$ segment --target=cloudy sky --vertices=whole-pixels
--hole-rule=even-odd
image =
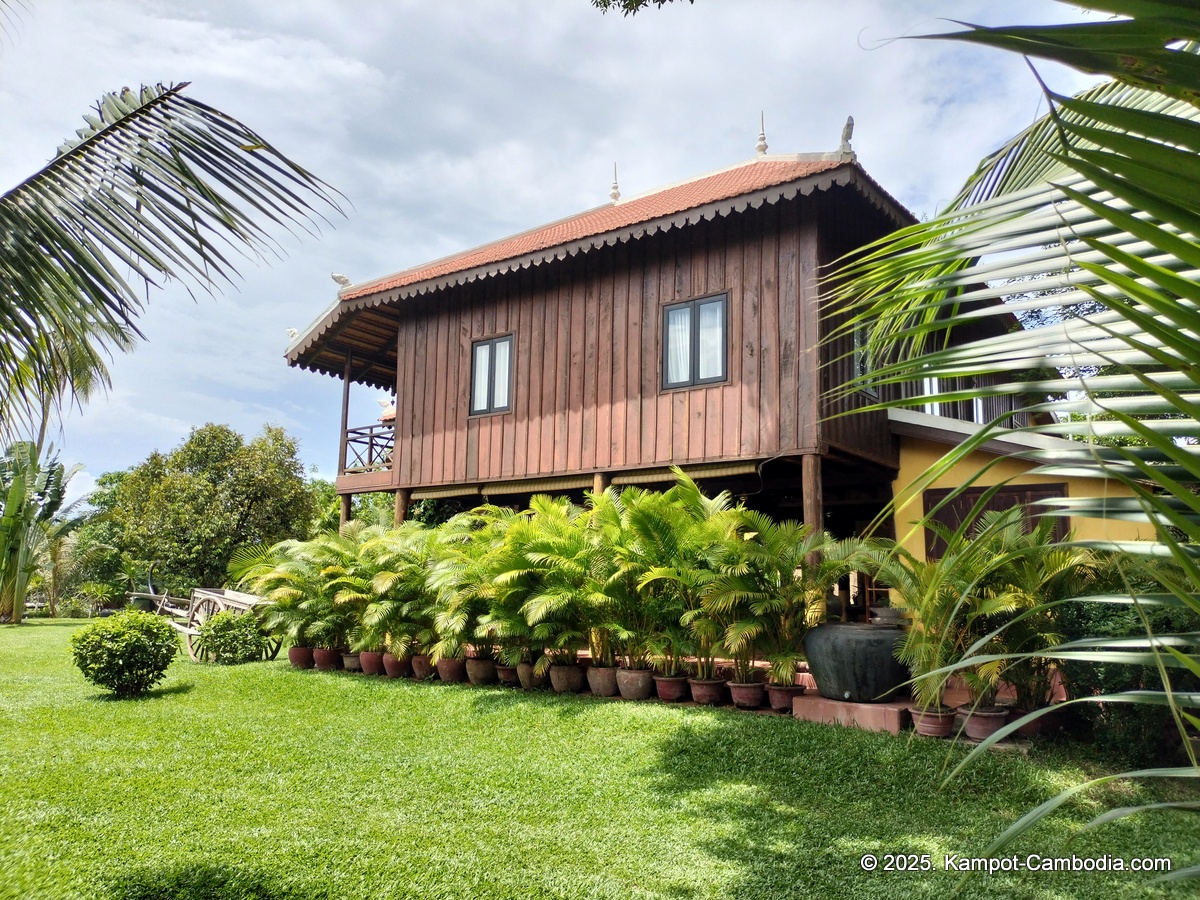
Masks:
[[[864,168],[918,216],[934,214],[986,153],[1032,120],[1041,109],[1039,89],[1024,63],[1010,55],[948,43],[893,39],[951,28],[946,18],[989,24],[1067,21],[1081,14],[1069,5],[1043,0],[698,0],[628,17],[601,14],[583,0],[29,0],[0,43],[0,185],[7,189],[41,167],[102,92],[145,83],[190,81],[189,94],[244,121],[347,197],[346,212],[316,238],[282,239],[287,256],[262,267],[247,261],[240,283],[193,303],[178,285],[155,293],[141,323],[149,341],[113,363],[110,395],[69,416],[56,440],[65,458],[94,474],[131,466],[155,449],[168,450],[205,422],[223,422],[248,435],[276,423],[298,437],[305,465],[330,478],[335,468],[341,382],[286,367],[287,328],[304,329],[336,296],[331,271],[362,282],[607,202],[614,161],[626,197],[751,158],[763,112],[770,153],[834,150],[847,114],[855,117],[854,147]],[[377,416],[379,393],[360,387],[354,394],[354,422],[365,425]],[[1079,90],[1090,80],[1041,66],[1057,90]]]

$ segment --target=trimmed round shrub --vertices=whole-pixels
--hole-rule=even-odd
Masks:
[[[164,618],[145,612],[127,611],[95,622],[81,629],[72,636],[70,645],[74,661],[86,679],[122,698],[138,697],[161,680],[179,648],[178,634]]]
[[[265,655],[268,639],[261,629],[256,615],[249,612],[222,611],[206,619],[200,627],[199,650],[204,657],[218,664],[232,665],[261,660]]]

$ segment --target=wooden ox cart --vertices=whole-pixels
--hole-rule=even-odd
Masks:
[[[189,599],[172,596],[169,592],[162,594],[130,592],[126,596],[132,601],[140,600],[153,605],[153,611],[168,618],[171,625],[184,636],[189,655],[194,661],[203,661],[207,656],[199,641],[200,627],[209,618],[219,612],[230,611],[242,613],[251,612],[266,602],[261,597],[229,589],[193,588]],[[264,654],[264,659],[275,659],[280,649],[282,640],[273,638],[268,641]]]

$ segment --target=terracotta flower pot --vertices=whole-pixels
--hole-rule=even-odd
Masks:
[[[543,689],[548,685],[548,677],[545,673],[539,674],[535,674],[535,667],[533,663],[522,662],[516,667],[519,683],[522,689],[526,690]]]
[[[313,655],[315,668],[319,671],[335,671],[341,658],[340,651],[321,648],[313,648]]]
[[[426,654],[416,654],[411,657],[411,663],[412,677],[416,680],[422,681],[427,680],[431,677],[434,671],[430,656]]]
[[[761,706],[765,697],[765,684],[758,682],[738,683],[729,681],[728,686],[733,703],[739,708],[748,709],[754,709]]]
[[[1027,738],[1052,732],[1058,724],[1058,710],[1050,712],[1044,712],[1037,718],[1018,727],[1015,732],[1018,737]],[[1013,708],[1010,713],[1010,721],[1016,721],[1028,714],[1028,710]]]
[[[384,667],[385,673],[388,678],[395,678],[408,677],[412,675],[412,661],[411,657],[407,657],[399,658],[390,653],[384,653],[382,656],[382,662]]]
[[[519,679],[516,667],[496,663],[495,669],[498,682],[505,686],[515,687],[519,685]]]
[[[1008,715],[1008,709],[1001,707],[978,707],[973,709],[969,706],[961,706],[958,711],[965,717],[964,732],[967,738],[974,740],[983,740],[996,732],[1007,723]]]
[[[646,669],[642,670],[621,668],[616,672],[616,681],[621,697],[626,700],[645,700],[649,698],[653,687],[653,676],[651,670]]]
[[[471,684],[476,685],[493,684],[496,680],[496,667],[494,661],[490,659],[469,658],[465,662],[467,678]]]
[[[384,674],[383,653],[374,651],[364,651],[359,654],[359,658],[363,674],[368,675],[380,675]]]
[[[436,668],[440,681],[450,683],[461,683],[467,681],[466,660],[444,657],[436,662]]]
[[[766,688],[769,705],[776,712],[788,714],[793,713],[793,701],[795,697],[803,694],[805,690],[804,684],[782,685],[767,683]]]
[[[684,702],[690,698],[687,676],[666,676],[654,675],[653,679],[657,695],[663,702]]]
[[[917,734],[933,737],[948,737],[953,730],[956,718],[956,711],[947,707],[923,709],[915,707],[908,707]]]
[[[346,652],[342,654],[342,661],[345,670],[351,672],[362,672],[362,667],[359,653]]]
[[[586,668],[586,679],[590,690],[595,696],[610,697],[615,696],[618,692],[618,671],[617,667],[599,666],[592,666]]]
[[[555,693],[561,693],[568,692],[577,693],[582,690],[585,679],[584,669],[577,665],[563,665],[551,664],[550,669],[550,680],[551,686]]]
[[[725,700],[727,682],[723,679],[703,679],[689,678],[688,683],[690,687],[693,701],[701,705],[721,705]]]
[[[310,669],[314,667],[314,652],[312,647],[290,647],[288,651],[288,658],[291,665],[296,668],[301,669]]]

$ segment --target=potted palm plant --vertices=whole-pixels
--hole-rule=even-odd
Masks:
[[[260,610],[260,621],[267,633],[287,641],[289,662],[296,668],[307,669],[314,667],[314,652],[309,629],[316,616],[313,601],[325,588],[308,541],[286,540],[270,546],[254,546],[241,548],[232,555],[228,570],[231,580],[238,586],[252,591],[268,601]]]
[[[970,517],[954,532],[934,522],[925,523],[944,541],[945,551],[938,561],[918,560],[902,548],[890,542],[882,542],[862,556],[873,563],[879,580],[890,588],[906,605],[911,624],[897,646],[896,657],[911,668],[917,703],[910,709],[918,733],[933,731],[943,736],[952,728],[951,713],[941,702],[947,679],[956,671],[971,691],[973,702],[959,711],[966,717],[965,729],[969,737],[985,736],[1003,725],[1008,711],[994,703],[1006,663],[1002,658],[1001,626],[1024,602],[1022,591],[1010,581],[1008,568],[1013,559],[1011,543],[1022,531],[1023,510],[1017,507],[1006,511],[984,513],[968,536]]]
[[[693,701],[702,705],[720,705],[725,702],[728,690],[727,679],[719,676],[717,665],[717,652],[721,639],[721,622],[705,615],[702,609],[693,609],[686,612],[683,620],[689,627],[692,635],[695,652],[694,675],[687,680]]]
[[[497,577],[499,588],[514,591],[520,603],[520,612],[528,626],[529,646],[543,651],[530,672],[530,676],[549,675],[551,687],[558,693],[582,691],[586,673],[578,663],[578,653],[587,643],[597,624],[591,576],[596,548],[586,529],[584,510],[566,499],[539,495],[532,498],[528,512],[509,529]]]
[[[520,682],[518,667],[526,658],[531,638],[531,631],[520,610],[522,599],[520,591],[501,586],[498,590],[487,613],[480,617],[478,628],[479,638],[495,648],[495,668],[496,678],[502,685],[517,686]]]
[[[716,657],[722,638],[722,623],[713,617],[704,606],[705,593],[716,575],[716,566],[729,541],[737,537],[739,520],[727,491],[709,499],[692,480],[675,467],[676,484],[664,494],[644,494],[629,517],[629,526],[636,538],[636,545],[645,559],[645,567],[638,581],[639,592],[656,594],[661,611],[659,628],[671,629],[676,622],[688,630],[695,655],[694,676],[688,679],[693,701],[714,706],[725,701],[725,679],[717,677]]]
[[[362,632],[383,649],[381,662],[389,678],[407,677],[413,671],[412,656],[419,647],[418,636],[425,632],[427,637],[432,625],[427,612],[433,601],[432,592],[428,584],[430,551],[436,536],[434,531],[414,522],[408,522],[399,528],[387,530],[376,539],[372,548],[376,565],[371,581],[374,598],[364,611]]]
[[[722,562],[720,575],[710,588],[711,603],[720,599],[726,614],[740,608],[727,628],[726,644],[731,650],[745,641],[754,641],[768,665],[766,690],[773,710],[791,713],[794,696],[805,690],[797,678],[808,633],[825,619],[826,598],[831,588],[853,569],[855,556],[862,544],[859,540],[836,540],[826,532],[812,530],[794,521],[777,522],[756,511],[740,510],[742,539],[727,542],[728,555]]]
[[[609,629],[601,626],[592,626],[588,631],[588,652],[590,663],[586,668],[585,673],[589,690],[594,696],[609,697],[615,696],[618,692],[616,659]]]
[[[696,654],[691,632],[677,621],[673,624],[662,624],[652,637],[650,643],[652,664],[655,670],[654,679],[656,693],[660,700],[667,702],[683,702],[691,697],[688,683],[690,668],[689,658]]]
[[[942,737],[949,735],[954,727],[956,711],[942,702],[948,676],[948,667],[956,660],[961,649],[956,638],[959,633],[956,617],[958,605],[970,580],[965,570],[958,567],[956,550],[965,549],[958,543],[948,544],[948,552],[941,563],[918,559],[894,542],[879,540],[864,546],[858,561],[905,603],[910,613],[910,629],[901,636],[894,654],[911,671],[914,702],[909,709],[917,734]]]
[[[983,622],[975,641],[968,649],[969,656],[1000,655],[1000,659],[990,659],[968,669],[964,677],[968,684],[980,688],[979,707],[995,703],[994,681],[1002,680],[1014,688],[1019,715],[1036,711],[1048,705],[1055,667],[1045,654],[1062,641],[1057,622],[1059,601],[1086,593],[1098,572],[1098,561],[1092,550],[1070,545],[1070,534],[1062,543],[1054,541],[1054,522],[1041,518],[1027,532],[1021,510],[983,513],[975,529],[975,541],[990,553],[990,564],[977,589],[990,598],[1000,598],[1011,603],[1011,608],[1001,609]],[[1005,723],[996,711],[989,716],[972,707],[964,729],[969,737],[984,738]],[[1036,732],[1047,720],[1038,716],[1017,731],[1025,735]]]
[[[455,516],[441,526],[434,549],[429,582],[434,591],[434,627],[438,638],[432,649],[433,660],[442,681],[467,681],[467,651],[475,662],[472,667],[477,679],[495,679],[493,656],[494,646],[486,640],[487,628],[480,626],[480,619],[487,615],[496,594],[497,555],[506,552],[504,547],[508,528],[519,514],[504,508],[487,505]]]

